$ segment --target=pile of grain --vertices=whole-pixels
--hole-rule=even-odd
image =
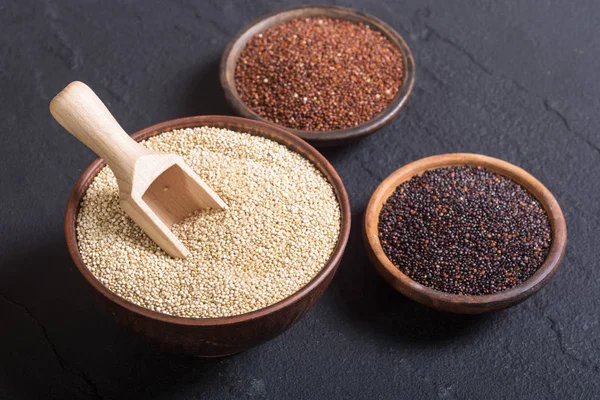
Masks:
[[[95,178],[84,196],[77,219],[77,234],[79,249],[85,263],[102,284],[123,298],[143,307],[167,314],[186,317],[221,317],[242,314],[268,306],[290,296],[308,283],[324,266],[336,246],[340,231],[341,216],[338,202],[331,185],[309,160],[281,145],[265,138],[221,129],[204,127],[170,131],[144,141],[149,149],[180,154],[198,175],[218,193],[228,206],[226,211],[201,211],[172,228],[192,254],[186,259],[176,259],[169,256],[150,240],[119,207],[117,182],[111,170],[105,166]]]

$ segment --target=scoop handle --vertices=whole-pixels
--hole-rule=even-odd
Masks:
[[[135,162],[139,157],[150,152],[131,138],[122,128],[104,104],[87,84],[78,81],[74,81],[56,95],[50,103],[50,112],[59,124],[107,162],[117,177],[125,178],[133,173]]]

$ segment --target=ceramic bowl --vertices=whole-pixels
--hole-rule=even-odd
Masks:
[[[383,33],[398,50],[402,56],[404,64],[404,76],[400,90],[385,110],[368,121],[354,127],[339,130],[325,131],[309,131],[293,129],[281,126],[285,129],[317,146],[327,146],[343,144],[371,134],[388,124],[397,116],[407,100],[413,88],[415,79],[415,63],[411,52],[406,42],[394,29],[377,18],[347,8],[332,6],[302,6],[271,14],[259,19],[243,29],[227,46],[222,57],[220,67],[220,79],[227,101],[238,115],[248,118],[273,123],[263,118],[251,110],[241,98],[237,90],[235,82],[235,70],[238,58],[249,40],[256,35],[275,26],[293,19],[308,17],[323,16],[365,24]]]
[[[93,291],[105,306],[114,314],[118,321],[149,340],[169,349],[202,357],[216,357],[234,354],[266,341],[285,331],[307,312],[327,288],[337,269],[347,242],[350,230],[350,206],[343,183],[334,169],[324,157],[311,146],[296,136],[276,126],[257,121],[234,117],[218,116],[202,116],[172,120],[149,127],[133,134],[133,138],[139,141],[170,130],[203,126],[223,128],[268,138],[282,144],[310,160],[324,175],[332,185],[341,209],[341,230],[337,244],[329,260],[319,273],[305,286],[289,297],[271,306],[241,315],[221,318],[187,318],[167,315],[141,307],[122,298],[108,289],[97,280],[84,263],[78,248],[76,236],[76,216],[85,191],[105,163],[100,159],[95,160],[83,173],[77,182],[69,198],[65,218],[65,231],[68,248],[75,264]]]
[[[560,206],[550,191],[535,178],[524,170],[505,161],[477,154],[456,153],[440,155],[426,158],[413,162],[397,170],[385,179],[374,192],[368,204],[364,217],[363,233],[369,255],[378,272],[397,290],[417,302],[436,309],[457,313],[474,314],[506,308],[516,304],[533,295],[548,283],[557,270],[564,256],[567,240],[566,224]],[[426,171],[443,167],[463,165],[481,166],[511,179],[527,189],[542,205],[549,217],[552,231],[552,242],[547,258],[534,275],[527,280],[510,289],[489,295],[471,296],[451,294],[433,289],[416,282],[400,271],[386,256],[379,240],[378,231],[379,216],[383,205],[399,184]]]

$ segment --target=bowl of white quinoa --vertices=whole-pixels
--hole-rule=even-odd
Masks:
[[[236,353],[275,337],[291,326],[317,301],[329,284],[340,262],[350,231],[350,207],[343,183],[334,169],[322,155],[301,139],[281,128],[262,122],[227,116],[198,116],[167,121],[133,133],[133,138],[153,150],[180,154],[198,175],[215,190],[227,204],[227,210],[201,210],[171,228],[191,253],[185,260],[170,257],[145,235],[119,206],[117,181],[102,159],[95,160],[84,172],[74,187],[68,202],[65,218],[65,231],[68,247],[75,264],[95,293],[119,322],[162,347],[199,356],[218,357]]]

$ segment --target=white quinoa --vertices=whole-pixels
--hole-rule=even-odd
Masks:
[[[170,131],[150,138],[142,143],[153,150],[180,154],[202,179],[214,189],[229,206],[225,211],[208,210],[199,212],[173,227],[173,231],[192,254],[186,259],[177,259],[169,256],[150,240],[119,206],[117,182],[111,170],[105,166],[96,176],[84,195],[77,218],[77,236],[80,253],[85,264],[101,283],[120,296],[140,306],[169,315],[210,318],[237,315],[263,308],[290,296],[309,282],[322,268],[331,256],[339,236],[341,218],[339,205],[331,185],[312,163],[300,155],[269,139],[222,129],[202,127]]]

